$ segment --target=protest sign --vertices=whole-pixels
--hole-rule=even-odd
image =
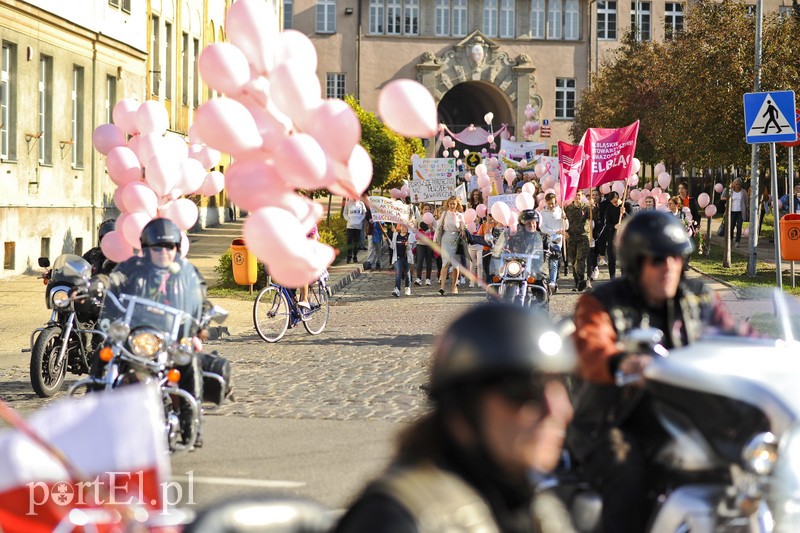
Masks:
[[[465,184],[462,184],[455,188],[453,195],[460,199],[463,205],[467,205],[467,196]]]
[[[525,159],[530,163],[534,158],[538,150],[547,150],[547,143],[527,142],[515,142],[505,139],[501,139],[501,144],[500,148],[505,151],[505,155],[509,158],[518,160]]]
[[[446,178],[441,178],[421,180],[420,179],[410,180],[409,185],[410,196],[413,203],[425,202],[442,201],[452,196],[455,183],[455,179],[451,176]]]
[[[405,223],[409,221],[409,206],[401,201],[379,196],[368,196],[373,222],[386,222],[397,223],[401,221]]]
[[[420,180],[443,179],[447,178],[454,180],[456,176],[456,158],[421,158],[413,160],[413,172],[412,181]]]
[[[487,204],[487,208],[490,210],[494,203],[501,202],[507,204],[511,208],[517,210],[516,203],[516,199],[519,194],[506,194],[502,195],[495,195],[488,198]]]

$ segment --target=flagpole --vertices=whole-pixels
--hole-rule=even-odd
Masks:
[[[620,209],[620,214],[618,224],[622,222],[622,219],[625,212],[625,203],[628,191],[629,186],[628,183],[628,179],[625,179],[625,186],[623,194],[622,201]]]

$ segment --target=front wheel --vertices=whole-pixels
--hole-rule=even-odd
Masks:
[[[32,348],[30,366],[30,377],[33,390],[38,396],[44,398],[53,396],[62,386],[66,370],[66,355],[58,367],[56,364],[61,346],[61,328],[53,326],[48,328],[41,332]]]
[[[288,329],[290,316],[290,311],[289,304],[283,291],[273,286],[268,286],[261,290],[255,301],[253,309],[253,318],[255,327],[258,334],[263,340],[271,343],[276,342],[282,338]]]
[[[309,291],[308,300],[311,308],[307,311],[303,321],[303,325],[309,334],[316,335],[323,331],[328,321],[330,303],[327,289],[322,283],[319,282],[309,287]]]

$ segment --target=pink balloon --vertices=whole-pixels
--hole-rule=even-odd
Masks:
[[[546,166],[542,163],[537,163],[534,168],[535,175],[539,178],[542,178],[546,172]]]
[[[639,160],[638,159],[634,157],[631,162],[631,174],[637,174],[641,168],[641,164]]]
[[[213,196],[220,193],[224,187],[224,175],[218,171],[212,171],[207,173],[201,187],[197,192],[204,196]]]
[[[528,193],[523,191],[522,193],[518,194],[515,200],[515,204],[519,211],[527,210],[535,208],[535,201],[532,195]]]
[[[744,229],[743,227],[742,235],[745,237],[749,237],[750,232],[750,228],[749,227],[745,227]]]
[[[304,65],[310,72],[315,72],[317,68],[317,54],[314,45],[306,35],[294,29],[287,29],[279,33],[275,43],[274,62],[276,65],[280,63],[296,63]]]
[[[644,186],[645,189],[650,190],[654,187],[653,186],[650,182],[647,182]]]
[[[172,132],[167,132],[164,136],[164,150],[171,155],[171,157],[177,161],[181,161],[189,157],[189,147],[186,141],[182,136]]]
[[[482,188],[481,189],[482,193],[485,199],[492,195],[492,190],[491,186],[487,186]]]
[[[662,173],[658,175],[657,180],[662,189],[666,189],[668,188],[671,181],[671,176],[666,172],[662,172]]]
[[[327,187],[332,181],[327,174],[327,167],[325,153],[313,137],[304,133],[298,133],[287,138],[277,146],[274,156],[274,163],[284,181],[291,186],[298,189],[315,190]]]
[[[198,134],[206,144],[216,149],[236,156],[242,153],[260,148],[262,144],[262,139],[251,114],[243,105],[233,99],[221,97],[205,102],[196,112],[194,125]]]
[[[126,242],[133,248],[137,249],[141,248],[141,233],[146,224],[152,220],[152,217],[145,213],[138,212],[127,215],[121,225],[121,232]]]
[[[410,192],[408,185],[404,184],[400,189],[402,196],[403,199],[409,196]]]
[[[181,245],[180,256],[185,259],[188,254],[190,247],[190,242],[187,234],[182,231],[181,234]]]
[[[490,186],[491,182],[490,178],[486,175],[483,175],[479,176],[477,181],[478,187],[482,189],[486,187]]]
[[[613,191],[617,192],[621,197],[623,193],[625,188],[624,182],[620,181],[614,181],[611,187],[612,191]]]
[[[128,139],[127,146],[129,148],[138,156],[138,148],[140,140],[140,136],[137,134],[132,136]]]
[[[120,212],[124,213],[128,211],[124,203],[122,196],[123,187],[120,186],[115,189],[114,194],[113,202],[114,204]]]
[[[130,98],[119,100],[114,106],[112,112],[113,122],[125,133],[132,135],[138,134],[139,132],[136,122],[136,114],[141,104],[137,100]]]
[[[122,228],[126,219],[130,216],[130,213],[122,213],[117,217],[115,221],[114,226],[115,231],[122,232]]]
[[[635,174],[634,174],[629,177],[627,181],[629,186],[634,187],[639,184],[639,176]]]
[[[249,62],[259,74],[266,75],[273,66],[273,51],[277,36],[278,24],[275,12],[262,0],[236,0],[228,10],[225,21],[226,35],[230,42],[243,52]]]
[[[700,208],[705,208],[710,202],[710,198],[708,194],[704,192],[700,194],[699,194],[697,198],[697,201]]]
[[[710,218],[716,215],[717,211],[717,209],[715,205],[711,204],[706,206],[704,212],[705,212],[705,216]]]
[[[101,248],[105,256],[112,261],[118,263],[124,261],[133,256],[133,247],[126,242],[121,232],[117,231],[111,231],[105,235],[101,243]]]
[[[334,193],[349,198],[357,198],[368,188],[371,182],[373,169],[371,159],[367,151],[359,144],[354,149],[346,166],[339,164],[341,163],[329,161],[329,167],[332,162],[335,170],[336,182],[329,186],[329,190]]]
[[[650,190],[646,189],[641,189],[640,192],[641,197],[647,197],[652,195],[652,193]]]
[[[136,153],[142,166],[146,165],[153,156],[165,154],[169,155],[169,150],[168,143],[163,135],[159,133],[151,133],[138,136],[138,141]]]
[[[207,173],[200,162],[194,159],[185,159],[179,163],[179,173],[180,179],[173,189],[171,193],[175,198],[186,194],[195,194],[202,186],[206,177]]]
[[[378,100],[378,107],[379,113],[383,120],[391,129],[404,136],[411,137],[429,138],[434,136],[437,130],[437,114],[436,105],[432,95],[424,86],[414,80],[406,79],[397,79],[388,83],[380,92]]]
[[[145,169],[145,181],[158,196],[165,196],[171,192],[174,187],[178,184],[179,178],[179,165],[177,161],[166,155],[156,155],[147,162]]]
[[[522,189],[523,192],[526,192],[532,196],[536,194],[536,186],[531,182],[527,182],[523,184]]]
[[[605,195],[611,192],[611,186],[607,183],[606,183],[600,186],[600,192]]]
[[[273,102],[278,109],[289,117],[304,130],[310,122],[311,113],[322,103],[320,82],[315,72],[308,70],[305,66],[292,63],[283,63],[275,66],[270,75],[270,94]]]
[[[479,177],[479,178],[483,176],[487,176],[488,172],[487,164],[481,163],[475,167],[475,175]]]
[[[281,178],[277,170],[274,166],[263,161],[248,160],[234,162],[228,169],[225,175],[225,184],[228,195],[233,202],[241,208],[251,212],[269,204],[271,198],[287,192],[288,188]]]
[[[389,192],[390,192],[390,196],[395,199],[399,199],[401,195],[401,191],[400,190],[396,188],[392,188]]]
[[[664,164],[660,162],[654,167],[654,173],[657,177],[661,173],[666,171],[666,168]]]
[[[516,212],[512,211],[509,215],[508,222],[507,226],[510,226],[512,234],[516,232],[519,221],[519,214]]]
[[[293,128],[292,122],[290,118],[279,111],[271,103],[265,108],[245,106],[255,122],[258,132],[262,140],[261,152],[271,154],[275,146],[280,143]]]
[[[463,215],[465,223],[469,224],[473,223],[477,215],[477,213],[475,209],[469,208],[467,209],[466,209]]]
[[[646,203],[646,198],[647,197],[643,196],[638,199],[638,204],[641,209],[645,209],[647,204]]]
[[[516,173],[513,168],[508,168],[504,171],[503,175],[504,179],[508,185],[511,185],[514,180],[515,178],[516,180]]]
[[[661,203],[666,204],[667,204],[670,198],[670,197],[669,193],[664,192],[660,195],[659,199]]]
[[[211,43],[203,49],[198,58],[198,67],[204,82],[212,89],[227,95],[232,95],[241,91],[250,80],[250,70],[247,59],[240,49],[232,44],[223,42]]]
[[[110,179],[116,184],[120,186],[136,181],[141,181],[142,177],[142,169],[136,155],[132,150],[125,146],[118,146],[110,150],[107,155],[106,164]]]
[[[662,203],[658,203],[655,208],[659,211],[664,211],[664,212],[668,211],[668,206]]]
[[[638,189],[631,189],[629,193],[629,197],[631,201],[636,202],[639,200],[641,193]]]
[[[487,213],[487,209],[486,205],[481,203],[477,205],[475,209],[476,211],[477,216],[481,218],[485,218]]]
[[[716,183],[714,187],[714,190],[718,193],[722,193],[724,187],[722,183]]]
[[[207,146],[196,144],[192,144],[189,148],[189,157],[200,162],[204,169],[210,169],[218,165],[221,159],[221,152]]]
[[[121,197],[123,203],[129,212],[142,212],[148,214],[151,218],[156,216],[158,203],[156,194],[149,186],[142,182],[134,182],[126,185],[122,188]]]
[[[136,126],[140,134],[144,135],[150,133],[164,134],[169,127],[169,118],[166,109],[163,104],[155,100],[148,100],[139,107],[136,113]]]
[[[197,206],[192,200],[185,198],[181,198],[169,204],[160,210],[160,214],[163,218],[167,218],[173,221],[182,230],[187,231],[193,227],[197,221],[199,215]]]
[[[544,189],[550,189],[554,187],[556,182],[554,178],[547,174],[542,183],[543,190]]]
[[[323,101],[321,105],[312,112],[307,129],[307,133],[314,137],[328,156],[341,162],[346,162],[361,137],[361,125],[357,116],[351,107],[341,99],[328,99]]]
[[[423,214],[422,219],[428,226],[432,226],[434,224],[435,220],[434,216],[431,212],[427,212]],[[485,211],[485,205],[484,207],[484,213]]]
[[[509,218],[511,213],[510,209],[508,205],[502,202],[498,201],[493,204],[491,208],[491,213],[494,219],[505,225],[509,225]]]
[[[124,132],[118,127],[113,124],[100,124],[93,132],[92,139],[94,147],[102,154],[107,155],[110,150],[116,147],[126,145],[126,140]]]
[[[663,191],[660,187],[656,187],[651,190],[651,194],[656,196],[660,196],[663,192]]]

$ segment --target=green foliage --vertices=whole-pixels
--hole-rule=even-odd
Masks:
[[[346,222],[341,216],[332,214],[330,218],[330,224],[328,224],[327,218],[324,217],[318,224],[318,230],[321,242],[327,244],[341,252],[346,250]]]
[[[413,153],[424,155],[424,150],[420,139],[407,139],[393,132],[387,127],[372,113],[365,111],[354,97],[347,95],[344,100],[355,110],[361,124],[362,132],[361,144],[367,151],[372,159],[373,167],[373,176],[370,188],[386,188],[399,185],[403,179],[407,177],[410,158]]]

